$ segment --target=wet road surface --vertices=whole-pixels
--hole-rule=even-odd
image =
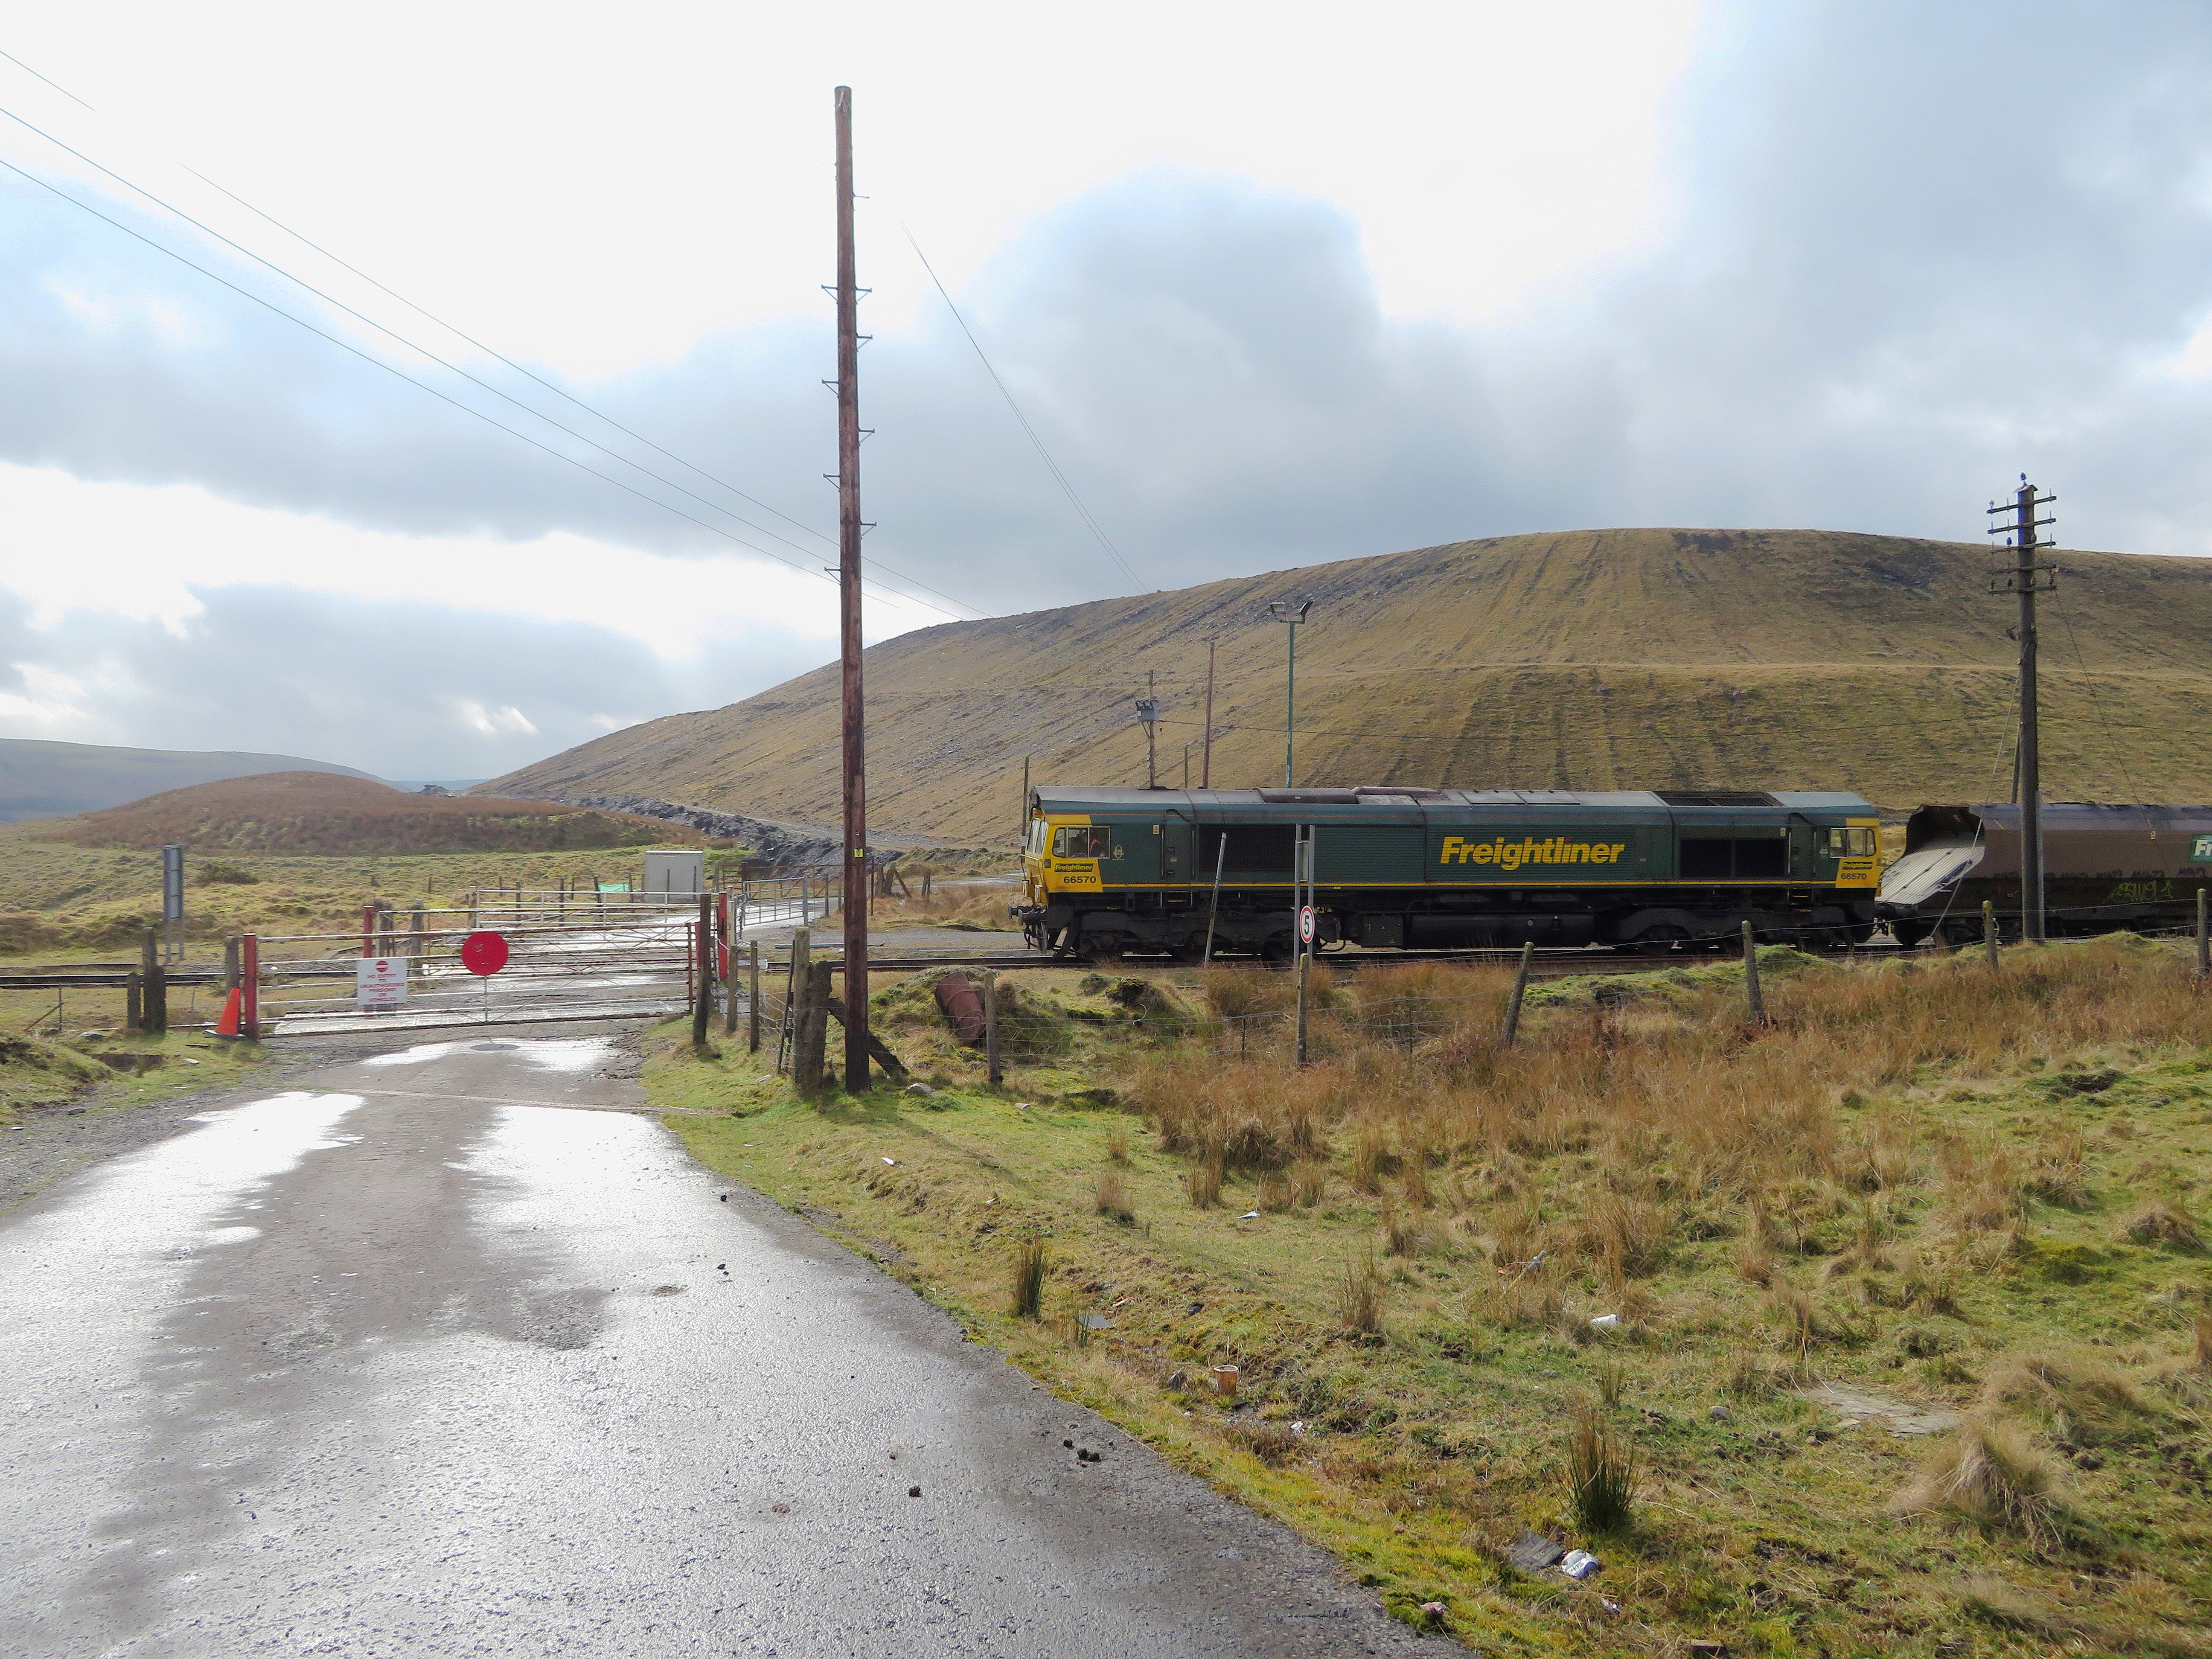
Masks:
[[[323,1067],[272,1097],[200,1113],[183,1133],[80,1172],[0,1220],[1,1653],[8,1656],[467,1655],[1298,1656],[1442,1651],[1383,1617],[1328,1558],[1167,1466],[1104,1423],[1043,1393],[913,1294],[780,1210],[698,1168],[649,1115],[613,1042],[565,1030],[553,1037],[471,1035]],[[1080,1464],[1064,1438],[1104,1453]]]

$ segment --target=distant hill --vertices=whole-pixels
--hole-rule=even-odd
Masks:
[[[543,800],[409,795],[365,778],[295,770],[200,784],[36,828],[38,839],[143,850],[178,842],[198,853],[364,854],[500,851],[560,851],[643,846],[702,844],[702,837],[677,826],[625,813],[571,808]]]
[[[1024,756],[1039,781],[1142,783],[1146,749],[1133,704],[1153,672],[1165,707],[1158,735],[1161,781],[1181,783],[1185,744],[1200,738],[1207,637],[1218,636],[1214,782],[1239,787],[1282,781],[1285,630],[1267,614],[1271,599],[1316,601],[1297,638],[1298,781],[1336,786],[1389,781],[1457,787],[1853,787],[1889,807],[2008,793],[2014,693],[2012,600],[1986,592],[1995,553],[1978,544],[1827,532],[1627,529],[1490,538],[916,631],[866,652],[871,823],[887,830],[1006,841],[1015,833]],[[2045,780],[2054,798],[2212,800],[2212,561],[2060,550],[2059,590],[2045,605]],[[837,819],[837,675],[831,665],[728,708],[660,719],[609,734],[483,786],[492,793],[641,796],[826,825]]]
[[[289,756],[223,751],[173,751],[39,740],[0,738],[0,823],[70,815],[115,805],[158,792],[202,783],[271,772],[313,772],[363,778],[372,775],[335,764]]]

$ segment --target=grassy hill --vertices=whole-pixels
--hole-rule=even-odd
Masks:
[[[1024,755],[1040,781],[1141,783],[1146,750],[1132,705],[1152,672],[1166,705],[1159,734],[1161,780],[1182,781],[1183,744],[1200,737],[1207,638],[1218,637],[1213,781],[1238,787],[1282,781],[1285,630],[1267,615],[1268,600],[1312,597],[1316,606],[1298,639],[1298,781],[1342,785],[1391,781],[1462,787],[1854,787],[1889,807],[2009,791],[2014,602],[1985,591],[1996,556],[1982,545],[1838,532],[1632,529],[1491,538],[917,631],[867,652],[872,822],[884,830],[967,839],[1012,837]],[[2055,798],[2212,799],[2212,561],[2066,551],[2044,625],[2045,790]],[[488,793],[627,793],[823,823],[837,817],[837,675],[831,665],[726,708],[667,717],[612,733],[483,786]]]
[[[554,852],[576,849],[703,844],[703,838],[677,826],[623,813],[569,808],[543,800],[408,795],[368,779],[295,770],[198,785],[20,832],[37,839],[88,847],[147,850],[177,842],[197,853],[362,855],[485,852]]]
[[[367,778],[355,769],[295,757],[227,751],[173,751],[39,740],[0,738],[0,823],[75,814],[124,804],[155,793],[206,782],[272,772],[314,772]]]

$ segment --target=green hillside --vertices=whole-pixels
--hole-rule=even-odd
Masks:
[[[1268,600],[1311,597],[1316,610],[1298,636],[1298,781],[1606,788],[1698,785],[1856,788],[1890,808],[2009,790],[2014,603],[1986,591],[1996,555],[1982,545],[1828,532],[1632,529],[1486,539],[917,631],[867,652],[872,823],[882,829],[969,840],[1013,836],[1024,756],[1038,778],[1066,782],[1143,782],[1146,750],[1132,703],[1153,672],[1166,705],[1159,735],[1161,781],[1181,783],[1184,743],[1199,738],[1208,636],[1218,638],[1213,781],[1235,787],[1281,781],[1285,630],[1267,615]],[[2212,799],[2212,561],[2062,550],[2059,592],[2045,604],[2045,793],[2058,798]],[[617,732],[482,786],[483,793],[556,797],[621,792],[781,818],[835,822],[838,678],[830,665],[729,708],[664,718]]]

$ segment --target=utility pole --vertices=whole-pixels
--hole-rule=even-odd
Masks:
[[[867,951],[869,900],[866,854],[864,713],[861,653],[861,538],[859,468],[860,442],[857,380],[858,337],[850,88],[838,86],[834,92],[837,246],[836,311],[839,487],[844,933],[845,1085],[853,1093],[866,1093],[870,1079]]]
[[[2011,515],[2012,521],[1994,524],[1986,533],[2005,535],[2015,555],[2014,565],[1991,580],[1991,592],[2014,592],[2018,598],[2019,737],[2016,797],[2021,808],[2022,935],[2029,942],[2042,944],[2047,936],[2039,773],[2036,593],[2055,588],[2056,566],[2036,564],[2035,548],[2052,544],[2038,540],[2038,528],[2056,523],[2055,517],[2036,518],[2036,509],[2056,501],[2056,495],[2039,495],[2024,472],[2009,506],[1990,505],[1987,516]]]
[[[1289,639],[1286,698],[1285,790],[1294,789],[1295,670],[1295,639],[1297,627],[1307,618],[1314,602],[1308,599],[1293,605],[1287,602],[1270,602],[1269,610],[1276,619],[1287,624]]]
[[[1208,664],[1205,703],[1202,759],[1200,789],[1210,789],[1211,750],[1212,737],[1215,665],[1218,636],[1209,636],[1208,641]]]
[[[1159,704],[1155,694],[1155,672],[1147,671],[1147,695],[1137,702],[1138,718],[1144,728],[1146,741],[1147,772],[1146,788],[1157,788],[1155,741]]]

